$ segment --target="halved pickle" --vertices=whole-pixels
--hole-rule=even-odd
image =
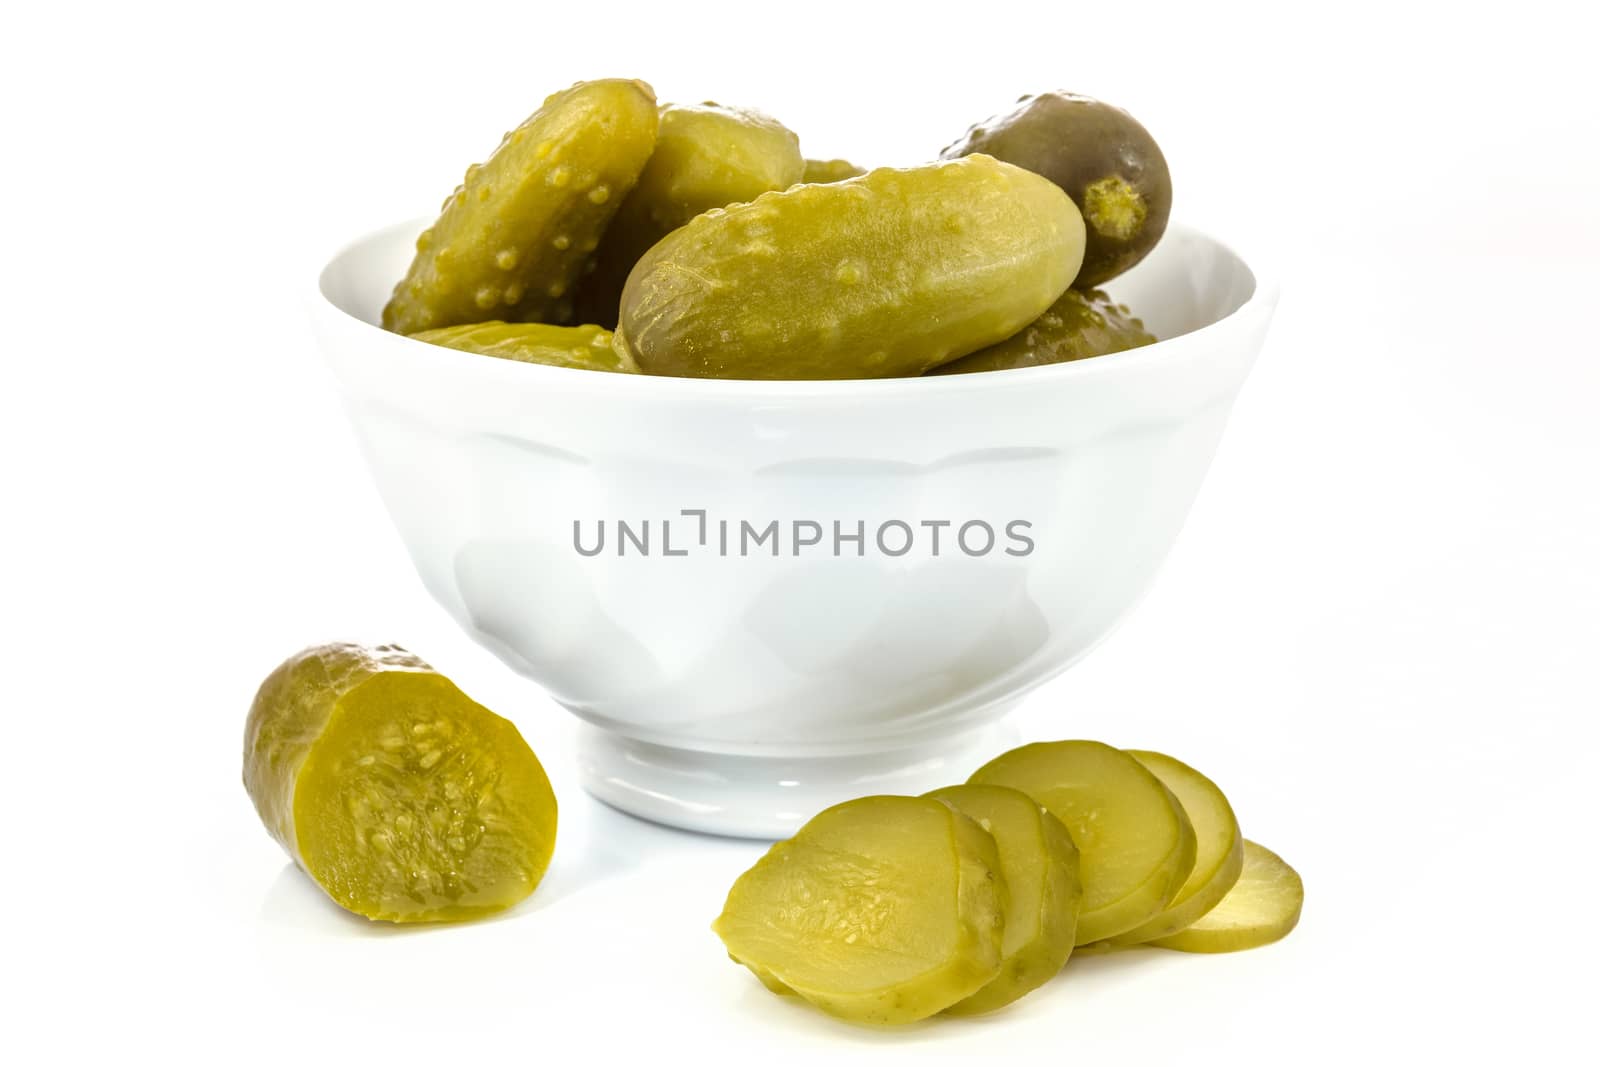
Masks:
[[[872,796],[841,803],[815,816],[790,839],[776,844],[735,882],[713,927],[734,960],[747,966],[770,990],[794,992],[830,1015],[861,1024],[903,1024],[932,1016],[978,991],[999,974],[1006,890],[994,839],[976,823],[944,803],[927,797]]]
[[[333,644],[306,649],[281,665],[264,681],[249,712],[244,749],[243,782],[267,828],[302,869],[340,906],[371,919],[413,922],[469,919],[497,911],[523,900],[538,885],[550,861],[556,836],[557,804],[544,769],[513,724],[476,703],[420,659],[399,648]]]
[[[1006,753],[980,768],[968,781],[972,783],[1009,786],[1033,797],[1065,825],[1079,850],[1079,870],[1083,893],[1075,939],[1079,945],[1108,939],[1138,927],[1160,912],[1175,896],[1196,863],[1196,833],[1175,796],[1133,756],[1099,742],[1075,740],[1029,744]]]
[[[1072,952],[1080,896],[1077,850],[1063,824],[1028,795],[1007,787],[965,784],[943,788],[926,794],[955,807],[993,835],[1008,895],[1000,974],[982,989],[946,1010],[949,1015],[979,1014],[1003,1007],[1044,984],[1058,973]]]
[[[1149,943],[1162,947],[1196,953],[1218,953],[1244,950],[1268,944],[1284,937],[1297,925],[1303,905],[1303,884],[1297,872],[1280,857],[1262,846],[1247,840],[1244,844],[1243,870],[1237,882],[1215,907],[1183,930]]]
[[[1197,848],[1195,866],[1174,899],[1157,915],[1137,928],[1111,939],[1119,944],[1135,944],[1163,937],[1185,928],[1211,910],[1238,881],[1244,860],[1244,842],[1237,819],[1225,795],[1209,778],[1175,758],[1151,751],[1127,750],[1177,797],[1196,832]]]

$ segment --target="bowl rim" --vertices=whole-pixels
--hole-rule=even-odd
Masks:
[[[1211,338],[1270,315],[1280,294],[1276,275],[1261,268],[1259,257],[1243,255],[1235,245],[1201,228],[1174,219],[1164,233],[1181,232],[1207,241],[1233,257],[1250,277],[1254,289],[1233,311],[1199,328],[1134,349],[1086,359],[993,372],[854,379],[763,379],[707,378],[612,373],[491,358],[422,341],[388,331],[344,309],[327,294],[327,282],[337,263],[360,247],[403,233],[418,233],[433,220],[429,215],[370,229],[339,244],[331,254],[323,256],[310,300],[313,317],[332,315],[342,326],[369,331],[413,365],[477,376],[487,382],[510,382],[515,375],[523,386],[539,382],[562,390],[629,394],[654,392],[667,397],[699,397],[723,400],[742,398],[763,401],[809,399],[905,400],[955,392],[983,392],[1032,389],[1048,383],[1138,371],[1180,357],[1196,357],[1212,349]]]

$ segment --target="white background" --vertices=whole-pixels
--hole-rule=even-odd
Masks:
[[[3,910],[0,1057],[12,1062],[405,1062],[912,1061],[1026,1054],[1036,1062],[1109,1063],[1580,1058],[1593,1005],[1596,807],[1590,788],[1600,642],[1600,354],[1593,315],[1600,284],[1600,88],[1578,4],[969,4],[503,4],[440,0],[430,5],[34,4],[5,15],[0,417],[4,461]],[[1279,317],[1184,536],[1152,596],[1100,652],[1029,699],[1016,721],[1026,738],[1085,736],[1176,752],[1227,787],[1249,833],[1295,862],[1309,887],[1302,927],[1278,946],[1214,959],[1144,951],[1074,963],[1060,980],[1000,1016],[885,1033],[849,1028],[769,994],[725,958],[707,927],[728,884],[760,848],[654,828],[598,806],[573,784],[569,717],[459,633],[423,594],[367,480],[307,331],[303,309],[321,253],[366,228],[427,211],[547,93],[578,78],[645,77],[663,98],[759,105],[798,131],[809,154],[914,164],[1023,92],[1063,86],[1127,106],[1161,139],[1176,179],[1177,211],[1275,266],[1285,285]],[[503,920],[399,933],[346,917],[318,896],[261,829],[237,780],[242,718],[259,679],[294,648],[329,638],[405,642],[519,725],[551,770],[563,805],[560,849],[542,889]]]

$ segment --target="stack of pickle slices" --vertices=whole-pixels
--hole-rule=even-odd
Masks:
[[[1007,370],[1105,355],[1154,342],[1140,320],[1097,288],[1144,258],[1165,231],[1171,200],[1170,176],[1158,145],[1132,115],[1093,99],[1060,92],[1022,98],[1014,110],[976,125],[932,163],[867,172],[845,160],[806,160],[796,135],[762,112],[710,103],[658,105],[652,88],[638,80],[608,79],[577,84],[549,98],[446,198],[439,219],[419,236],[414,260],[382,313],[385,328],[437,345],[518,361],[618,373],[756,379],[850,379]]]
[[[920,796],[872,796],[845,802],[816,815],[792,838],[777,844],[734,884],[714,928],[730,954],[776,993],[798,995],[827,1013],[853,1022],[880,1025],[908,1024],[934,1014],[980,1014],[1008,1005],[1056,976],[1075,949],[1105,950],[1144,944],[1192,952],[1227,952],[1265,945],[1284,937],[1298,922],[1304,892],[1298,874],[1273,852],[1244,839],[1228,799],[1210,779],[1177,759],[1154,752],[1121,750],[1093,741],[1058,741],[1018,747],[983,766],[965,783]]]

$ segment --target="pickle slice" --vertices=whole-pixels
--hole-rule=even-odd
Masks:
[[[1082,895],[1075,940],[1080,945],[1115,937],[1148,921],[1172,900],[1193,868],[1196,855],[1196,834],[1178,801],[1162,783],[1134,757],[1101,743],[1089,741],[1060,741],[1026,745],[998,757],[972,774],[971,783],[1010,786],[1030,795],[1064,823],[1079,850]]]
[[[556,836],[557,804],[544,770],[513,724],[477,704],[420,659],[399,648],[335,644],[309,648],[285,661],[263,682],[248,716],[244,752],[243,781],[265,825],[300,867],[339,905],[368,919],[413,922],[469,919],[508,907],[533,892],[549,864]]]
[[[1262,846],[1246,839],[1243,846],[1243,870],[1236,883],[1213,909],[1179,932],[1148,942],[1161,947],[1195,953],[1224,953],[1260,947],[1283,938],[1297,925],[1303,905],[1303,883],[1298,873],[1279,856]]]
[[[567,322],[572,314],[572,289],[598,246],[602,233],[635,183],[654,146],[659,119],[652,89],[641,81],[611,79],[579,83],[546,99],[540,109],[507,136],[487,162],[469,168],[461,186],[446,200],[439,219],[418,237],[416,256],[383,312],[382,325],[402,334],[494,319]]]
[[[1006,889],[994,840],[973,821],[942,802],[927,797],[873,796],[845,802],[816,815],[790,839],[776,844],[735,882],[713,927],[734,960],[748,967],[769,989],[793,991],[827,1013],[852,1022],[892,1025],[912,1022],[940,1012],[984,987],[999,974]]]
[[[599,326],[588,325],[567,327],[538,323],[510,323],[492,321],[419,332],[411,335],[413,339],[464,351],[517,361],[588,370],[637,373],[638,369],[626,351],[614,344],[612,332]]]
[[[1144,924],[1111,940],[1119,944],[1134,944],[1153,940],[1186,928],[1215,907],[1239,879],[1244,860],[1244,842],[1237,819],[1225,795],[1210,779],[1177,759],[1157,752],[1129,750],[1129,754],[1151,771],[1177,797],[1195,830],[1197,845],[1195,865],[1176,896],[1159,914]]]
[[[1009,1004],[1056,976],[1072,952],[1080,896],[1077,850],[1063,824],[1026,794],[1006,787],[968,784],[943,788],[926,794],[953,806],[993,835],[1008,896],[1000,973],[987,986],[946,1010],[949,1015],[986,1013]]]

